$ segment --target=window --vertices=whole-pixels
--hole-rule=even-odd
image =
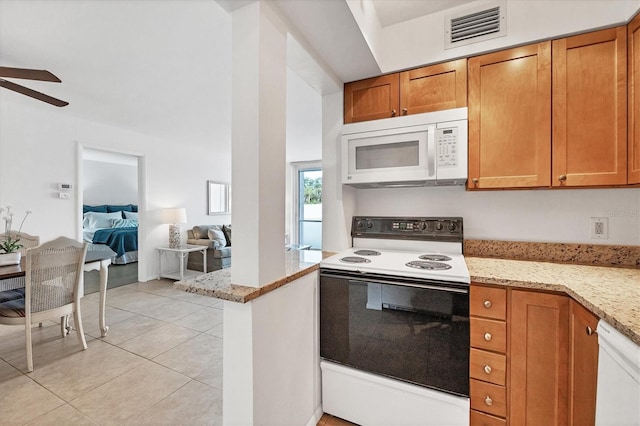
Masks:
[[[297,244],[319,250],[322,248],[322,171],[319,163],[300,163],[294,166],[295,173],[297,177],[295,187],[297,205],[294,212],[297,229]]]

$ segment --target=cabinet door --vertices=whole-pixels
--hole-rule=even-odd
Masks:
[[[632,184],[636,184],[640,183],[640,13],[628,25],[628,110],[628,146],[629,150],[628,155],[628,183]]]
[[[395,73],[349,83],[344,85],[344,123],[348,123],[372,120],[396,116],[398,112],[399,98],[399,74]]]
[[[510,402],[509,423],[515,425],[548,425],[568,425],[568,404],[569,310],[569,301],[567,296],[527,291],[515,290],[511,292],[510,343]]]
[[[615,28],[570,37],[553,41],[553,186],[578,186],[627,184],[627,161],[627,94],[626,83],[627,67],[626,26]]]
[[[400,115],[415,114],[467,106],[467,59],[458,60],[411,70],[400,73]]]
[[[599,346],[596,331],[598,318],[577,302],[571,299],[570,308],[570,354],[569,379],[569,424],[576,425],[595,425],[596,392]]]
[[[547,42],[505,50],[468,59],[469,87],[469,189],[535,187],[550,186],[551,150],[551,43]]]

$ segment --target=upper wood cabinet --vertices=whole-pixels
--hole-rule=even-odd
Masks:
[[[458,60],[411,70],[353,82],[344,84],[344,123],[358,122],[411,114],[435,111],[466,106],[467,74],[466,59]]]
[[[551,149],[551,43],[549,41],[474,57],[468,60],[469,92],[469,188],[541,187],[550,185]]]
[[[515,425],[568,425],[568,374],[569,352],[569,298],[562,295],[515,290],[511,294],[510,302],[511,306],[510,329],[510,394],[509,423]]]
[[[467,59],[458,60],[401,72],[399,76],[400,80],[400,111],[402,115],[414,114],[463,107],[467,105]]]
[[[572,186],[618,185],[627,183],[627,32],[624,26],[553,40],[553,137],[553,167],[552,186]]]
[[[391,117],[397,115],[399,100],[399,83],[398,74],[392,74],[344,84],[344,123],[348,123],[372,120]]]
[[[628,25],[628,150],[628,183],[633,184],[640,184],[640,15],[638,13]]]

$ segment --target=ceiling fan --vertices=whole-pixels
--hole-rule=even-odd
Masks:
[[[69,103],[15,83],[6,80],[1,77],[23,79],[44,81],[60,83],[60,79],[50,72],[45,70],[40,70],[6,67],[0,67],[0,86],[5,88],[42,101],[58,107],[63,107],[69,104]]]

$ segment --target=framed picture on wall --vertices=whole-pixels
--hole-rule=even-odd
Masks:
[[[208,215],[227,214],[230,212],[231,194],[230,184],[222,182],[210,181],[207,181],[208,195]]]

